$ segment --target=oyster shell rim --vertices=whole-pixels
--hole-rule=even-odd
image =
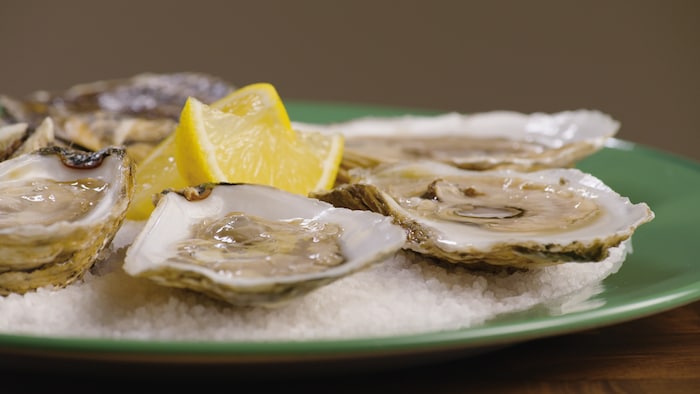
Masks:
[[[247,305],[276,306],[331,282],[382,261],[398,251],[405,242],[405,233],[402,228],[392,223],[391,219],[377,213],[356,211],[335,207],[328,203],[300,195],[287,192],[268,185],[240,183],[216,183],[193,186],[202,190],[207,197],[194,197],[194,203],[223,204],[220,190],[224,188],[237,188],[238,192],[258,198],[235,209],[268,219],[310,218],[322,222],[340,223],[343,230],[339,242],[346,261],[341,264],[319,272],[284,276],[243,278],[237,277],[227,278],[207,268],[184,263],[167,262],[168,252],[160,253],[148,248],[157,244],[158,234],[152,235],[161,228],[172,229],[176,218],[166,214],[172,210],[181,213],[180,219],[186,214],[195,215],[194,220],[213,216],[215,212],[204,211],[196,216],[193,208],[185,209],[182,205],[192,203],[181,193],[167,190],[162,193],[153,212],[142,229],[137,235],[127,250],[122,268],[128,275],[148,278],[162,285],[184,288],[201,292],[234,305],[243,306]],[[172,283],[161,275],[170,272],[170,266],[181,276],[193,280],[183,284]],[[178,229],[176,235],[170,234],[169,244],[160,244],[164,249],[175,243],[189,229]],[[289,210],[289,202],[305,204],[300,211]],[[363,242],[369,239],[374,242],[375,248],[367,248]],[[365,248],[352,248],[349,243],[357,243]],[[204,283],[214,287],[198,286]],[[228,206],[226,213],[234,208]],[[158,261],[148,260],[154,256]],[[353,223],[358,223],[353,228],[349,225]],[[250,208],[258,203],[260,207]],[[372,231],[366,231],[371,225]],[[378,234],[382,237],[370,237]]]
[[[350,171],[351,179],[348,183],[340,185],[329,191],[312,193],[311,196],[333,204],[351,209],[371,210],[394,218],[394,222],[407,230],[407,241],[405,249],[453,263],[475,264],[488,266],[507,266],[519,268],[531,268],[567,262],[596,262],[606,258],[608,249],[619,244],[632,236],[637,227],[654,219],[654,213],[645,202],[632,203],[628,197],[622,196],[595,176],[575,168],[556,168],[525,172],[509,169],[482,171],[460,169],[445,163],[427,160],[386,164],[370,169],[358,168]],[[566,243],[543,242],[535,236],[528,239],[517,239],[517,233],[506,233],[497,239],[484,237],[483,245],[474,241],[470,244],[462,244],[453,240],[442,241],[450,235],[430,224],[431,220],[410,214],[389,194],[372,183],[372,177],[384,171],[397,171],[412,167],[430,167],[444,172],[436,175],[470,175],[474,177],[511,176],[535,180],[544,174],[556,174],[567,179],[569,183],[578,182],[586,188],[586,192],[597,191],[611,196],[624,206],[640,210],[636,219],[626,224],[625,228],[618,229],[607,236],[591,235],[585,238],[573,237]],[[514,253],[522,256],[562,256],[553,262],[538,259],[528,264],[519,263],[514,264],[504,257],[488,257],[491,251],[510,254]],[[588,227],[570,232],[572,233],[589,231]],[[446,226],[459,227],[459,224],[444,222]],[[571,258],[564,262],[563,257]]]
[[[528,171],[544,168],[566,167],[602,148],[607,140],[615,136],[620,127],[620,122],[607,113],[592,109],[576,109],[549,113],[541,112],[528,113],[511,110],[495,110],[471,113],[443,112],[426,115],[407,114],[388,116],[364,116],[343,121],[323,124],[295,121],[291,122],[295,128],[325,132],[340,132],[349,140],[355,137],[376,136],[395,136],[399,139],[420,135],[479,138],[500,137],[530,143],[536,143],[549,148],[546,152],[536,156],[508,155],[495,156],[482,154],[471,156],[446,158],[438,160],[464,169],[485,170],[507,168]],[[346,147],[346,152],[342,165],[341,180],[345,181],[348,169],[360,167],[370,168],[384,163],[402,161],[401,159],[389,161]],[[498,127],[491,123],[501,123]]]
[[[40,261],[31,268],[12,269],[13,262],[2,260],[2,264],[9,264],[8,269],[0,273],[0,295],[15,293],[23,294],[46,286],[62,288],[82,278],[86,273],[98,260],[102,251],[106,249],[117,232],[125,218],[127,208],[134,190],[134,164],[124,149],[119,147],[110,147],[94,152],[84,152],[65,147],[49,146],[0,162],[0,178],[6,176],[13,177],[12,166],[18,164],[32,167],[33,161],[48,158],[58,163],[49,169],[57,168],[64,173],[61,179],[72,179],[84,170],[95,171],[100,175],[95,178],[108,178],[109,190],[107,197],[100,200],[88,215],[72,221],[63,220],[45,224],[32,223],[0,228],[0,249],[4,249],[6,242],[11,250],[15,250],[17,236],[27,243],[28,254],[25,258],[31,258],[31,242],[41,245],[47,242],[61,242],[60,253],[54,256],[52,261]],[[81,237],[77,243],[68,242],[72,237]],[[102,165],[106,160],[115,162],[108,167]],[[20,175],[36,176],[34,171]],[[86,228],[86,223],[93,223],[93,225]]]

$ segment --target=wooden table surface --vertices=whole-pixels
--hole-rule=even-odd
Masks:
[[[41,373],[22,367],[3,366],[0,370],[0,393],[17,393],[37,392],[64,387],[74,392],[92,392],[102,386],[130,392],[152,383],[163,389],[215,390],[219,387],[228,387],[230,392],[258,392],[303,390],[299,392],[358,393],[372,392],[451,393],[475,392],[481,393],[700,393],[700,302],[696,302],[651,316],[615,325],[531,341],[476,355],[466,355],[445,361],[428,362],[418,366],[392,368],[387,366],[363,372],[336,370],[331,373],[307,374],[300,378],[272,376],[228,376],[224,373],[190,375],[186,373],[161,371],[151,379],[147,373],[138,377],[116,365],[111,371],[95,374],[85,368],[62,369],[57,363],[55,373],[46,372],[47,366],[43,364]]]
[[[536,393],[700,393],[700,301],[666,312],[616,325],[528,342],[482,355],[431,366],[393,372],[379,376],[378,385],[388,391],[396,384],[415,392]]]

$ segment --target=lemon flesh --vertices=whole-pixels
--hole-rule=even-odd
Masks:
[[[273,85],[269,83],[261,82],[247,85],[233,92],[211,104],[211,107],[221,111],[242,117],[246,117],[261,125],[267,126],[280,125],[287,129],[292,129],[291,121],[284,105],[277,91]]]
[[[143,162],[137,165],[135,173],[135,181],[134,194],[125,217],[130,220],[144,220],[149,217],[154,208],[153,199],[153,195],[167,188],[181,188],[188,186],[188,182],[181,176],[175,158],[175,135],[171,134],[156,147],[146,158]]]

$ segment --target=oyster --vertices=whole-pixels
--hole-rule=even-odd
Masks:
[[[191,289],[235,305],[252,305],[273,306],[278,305],[389,257],[404,246],[405,234],[402,228],[391,223],[391,219],[375,213],[336,208],[327,203],[283,191],[269,186],[241,184],[208,184],[176,191],[164,191],[144,227],[127,250],[123,267],[129,275],[148,278],[165,286]]]
[[[653,219],[654,214],[645,203],[634,204],[608,187],[600,180],[577,169],[547,169],[529,172],[506,170],[475,171],[459,169],[443,163],[427,161],[417,161],[383,165],[372,169],[356,169],[351,171],[351,183],[341,185],[330,191],[313,193],[311,196],[341,207],[370,210],[390,216],[407,231],[406,249],[453,263],[468,264],[478,267],[506,266],[525,269],[567,262],[597,262],[606,258],[610,248],[616,247],[631,237],[638,226]]]
[[[54,125],[52,119],[48,117],[41,122],[37,128],[33,130],[29,130],[26,123],[17,123],[0,127],[0,161],[16,157],[22,154],[29,153],[38,149],[49,146],[54,145],[55,141],[54,134]]]
[[[99,81],[77,85],[61,92],[38,91],[31,94],[23,101],[6,96],[0,96],[0,117],[7,123],[27,123],[30,129],[37,127],[41,120],[48,116],[54,119],[58,139],[87,150],[95,151],[110,146],[125,145],[134,160],[139,163],[154,146],[174,130],[182,107],[189,95],[208,103],[213,102],[234,90],[234,86],[219,78],[199,73],[182,72],[167,74],[143,73],[129,78]]]
[[[23,293],[44,286],[63,287],[82,277],[97,259],[100,253],[109,243],[123,221],[133,190],[133,167],[131,160],[122,148],[111,148],[91,153],[78,152],[53,145],[0,163],[0,294]]]
[[[542,113],[527,114],[510,111],[494,111],[474,114],[446,113],[432,116],[410,115],[391,117],[367,117],[326,125],[295,122],[294,128],[339,132],[346,136],[342,167],[344,171],[357,167],[373,167],[382,163],[391,163],[406,160],[430,160],[444,162],[460,168],[477,170],[502,169],[532,170],[556,167],[568,167],[584,157],[602,148],[607,139],[615,135],[620,124],[605,113],[589,110],[578,110],[550,114]]]
[[[12,156],[15,151],[20,147],[27,134],[27,123],[18,123],[16,124],[12,124],[0,127],[0,161],[4,160]]]

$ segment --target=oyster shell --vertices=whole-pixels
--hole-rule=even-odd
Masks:
[[[147,278],[166,286],[191,289],[235,305],[252,305],[273,306],[278,305],[389,257],[403,246],[406,237],[402,228],[391,223],[391,219],[375,213],[336,208],[327,203],[283,191],[269,186],[240,184],[210,184],[184,189],[177,192],[165,191],[158,201],[154,211],[127,251],[123,268],[129,275]]]
[[[54,134],[54,125],[52,119],[47,117],[39,125],[35,130],[29,130],[26,123],[17,123],[0,127],[0,161],[16,157],[23,154],[32,152],[41,148],[54,145],[55,141]]]
[[[408,232],[406,249],[453,263],[470,264],[482,267],[504,266],[520,268],[531,268],[567,262],[597,262],[607,258],[610,247],[616,247],[631,237],[638,226],[653,219],[654,214],[645,203],[634,204],[608,187],[600,180],[577,169],[550,169],[528,172],[508,170],[475,171],[459,169],[439,162],[418,161],[383,165],[372,169],[356,169],[351,171],[351,183],[341,185],[330,191],[313,193],[311,196],[340,207],[371,210],[390,216]]]
[[[620,123],[600,111],[577,110],[549,114],[543,113],[526,114],[512,111],[495,111],[471,114],[447,113],[436,115],[409,115],[393,117],[367,117],[326,125],[297,122],[293,123],[295,128],[344,133],[346,137],[342,167],[345,171],[358,167],[373,167],[382,163],[391,163],[406,160],[430,160],[443,162],[460,168],[477,170],[498,169],[513,169],[529,171],[543,168],[566,167],[602,148],[607,139],[615,135]]]
[[[4,160],[12,156],[15,151],[20,147],[27,134],[27,123],[18,123],[16,124],[11,124],[0,127],[0,161]]]
[[[54,119],[57,138],[87,150],[95,151],[111,146],[125,145],[134,160],[139,163],[154,146],[174,130],[182,107],[189,96],[195,97],[206,103],[212,102],[234,90],[234,86],[219,78],[199,73],[182,72],[167,74],[145,73],[128,78],[99,81],[76,85],[60,92],[37,91],[22,100],[0,95],[0,106],[3,110],[0,114],[5,123],[27,123],[30,129],[37,128],[41,120],[48,116]]]
[[[54,146],[40,149],[0,163],[0,294],[23,293],[44,286],[63,287],[82,277],[97,259],[100,253],[109,243],[124,219],[127,207],[133,192],[133,166],[131,160],[123,149],[111,148],[88,154]]]

